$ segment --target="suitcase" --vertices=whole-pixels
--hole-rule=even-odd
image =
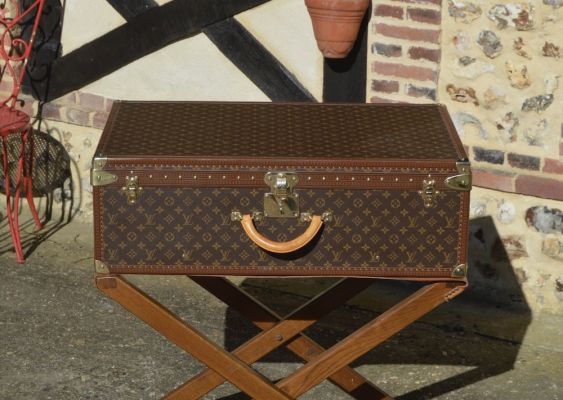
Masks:
[[[225,276],[335,276],[435,280],[460,280],[466,277],[468,213],[471,176],[468,159],[445,107],[441,105],[381,104],[376,105],[176,102],[115,102],[96,151],[91,172],[94,200],[96,272],[101,273],[128,274],[175,274]]]

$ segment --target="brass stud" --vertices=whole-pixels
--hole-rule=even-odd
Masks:
[[[322,179],[324,182],[326,179],[326,177],[323,176]]]
[[[164,179],[167,179],[167,175],[164,175]]]
[[[380,181],[384,181],[384,177],[380,177]]]
[[[211,179],[213,177],[210,175],[209,174],[208,179]]]
[[[307,179],[309,181],[312,179],[311,176],[308,176]]]
[[[197,179],[197,175],[195,175],[194,174],[193,179]]]
[[[152,179],[153,178],[152,173],[150,176],[149,174],[149,179]]]
[[[181,179],[182,177],[182,175],[179,175],[178,178]]]
[[[413,182],[413,178],[409,178],[409,182]]]
[[[251,176],[251,180],[254,180],[255,178],[255,176]]]
[[[396,177],[395,180],[397,183],[399,180],[399,178]]]
[[[222,179],[226,179],[226,176],[224,175],[223,174]]]
[[[368,176],[366,180],[368,181],[371,181],[371,178],[369,177]]]
[[[338,177],[336,177],[336,181],[339,181],[340,178]]]
[[[240,176],[237,176],[236,179],[239,180],[240,178]]]
[[[354,181],[355,181],[355,177],[351,177],[351,180]]]

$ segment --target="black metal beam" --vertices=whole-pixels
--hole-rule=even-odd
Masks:
[[[133,18],[127,23],[115,29],[87,44],[56,60],[52,66],[47,101],[51,100],[78,89],[107,75],[130,63],[180,40],[197,34],[205,27],[267,2],[269,0],[174,0],[159,7],[151,8]]]
[[[124,19],[128,21],[151,8],[160,6],[155,0],[106,0]]]
[[[354,47],[348,56],[343,59],[324,59],[324,66],[323,89],[323,102],[343,102],[366,103],[367,56],[367,37],[369,21],[371,13],[371,7],[366,12]]]
[[[235,65],[259,88],[273,101],[315,101],[314,96],[305,89],[293,74],[288,71],[256,38],[237,21],[233,18],[229,18],[223,21],[207,26],[203,31],[225,56]]]

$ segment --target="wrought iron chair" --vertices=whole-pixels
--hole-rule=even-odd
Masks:
[[[6,207],[7,217],[13,244],[15,249],[17,262],[23,263],[24,259],[19,230],[19,206],[22,190],[25,195],[38,229],[43,227],[33,201],[32,178],[33,143],[33,133],[30,116],[25,112],[17,108],[22,104],[18,99],[28,60],[32,50],[35,37],[39,24],[45,0],[0,0],[0,134],[2,141],[2,171],[4,176],[3,189],[6,196]],[[11,146],[19,146],[18,151],[10,151]],[[16,153],[16,157],[10,156]]]

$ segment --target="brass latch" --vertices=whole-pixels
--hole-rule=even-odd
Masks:
[[[137,176],[133,176],[131,177],[126,177],[126,182],[124,187],[122,187],[122,191],[126,193],[128,204],[135,204],[137,201],[143,188],[139,186],[139,181]]]
[[[465,161],[460,161],[456,163],[456,165],[458,171],[458,175],[451,176],[445,179],[445,185],[449,188],[460,191],[467,191],[471,190],[472,186],[472,179],[469,162]]]
[[[298,174],[290,172],[267,172],[264,179],[266,184],[270,186],[272,192],[264,194],[264,216],[278,218],[299,217],[299,195],[293,191],[299,180]]]
[[[425,208],[429,208],[436,206],[436,199],[439,192],[435,187],[435,180],[431,179],[432,180],[424,180],[422,189],[418,192],[421,196],[423,200]]]
[[[112,173],[103,170],[107,162],[107,158],[102,156],[98,156],[93,159],[91,171],[91,185],[95,187],[108,185],[114,183],[118,180],[118,176]]]

